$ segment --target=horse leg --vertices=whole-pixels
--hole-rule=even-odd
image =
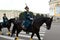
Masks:
[[[20,40],[18,39],[18,35],[21,31],[21,30],[17,30],[17,31],[16,35],[15,40]]]
[[[11,33],[11,38],[15,32],[16,29],[14,25]]]
[[[34,33],[32,33],[30,40],[32,40],[32,39],[34,35]]]
[[[10,32],[10,27],[6,27],[8,28],[8,35],[9,37],[11,33]]]
[[[39,33],[37,32],[36,34],[39,40],[41,40],[40,37]]]

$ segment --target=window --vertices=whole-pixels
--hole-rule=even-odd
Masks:
[[[57,0],[50,0],[50,2],[55,1]]]
[[[54,15],[54,9],[52,8],[50,8],[50,15]]]
[[[56,6],[56,14],[60,14],[60,6]]]

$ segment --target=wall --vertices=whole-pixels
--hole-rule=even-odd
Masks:
[[[19,15],[21,12],[22,11],[12,10],[0,10],[0,20],[2,20],[3,14],[6,13],[6,15],[8,18],[8,19],[16,17],[19,17]]]

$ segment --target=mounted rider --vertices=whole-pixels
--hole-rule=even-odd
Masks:
[[[3,26],[6,27],[8,19],[5,13],[3,15]]]
[[[19,16],[20,20],[22,19],[23,22],[22,23],[23,27],[22,25],[22,28],[27,29],[29,29],[31,26],[33,20],[34,14],[33,13],[29,11],[29,7],[27,5],[25,8],[26,11],[22,12]]]

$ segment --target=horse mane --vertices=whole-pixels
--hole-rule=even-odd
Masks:
[[[41,25],[50,19],[49,17],[37,17],[39,18],[35,18],[33,22],[33,27],[39,28],[41,27],[39,26],[43,26]],[[36,27],[36,26],[37,26],[38,27]]]
[[[50,19],[50,17],[38,17],[33,20],[36,21],[46,20]]]

